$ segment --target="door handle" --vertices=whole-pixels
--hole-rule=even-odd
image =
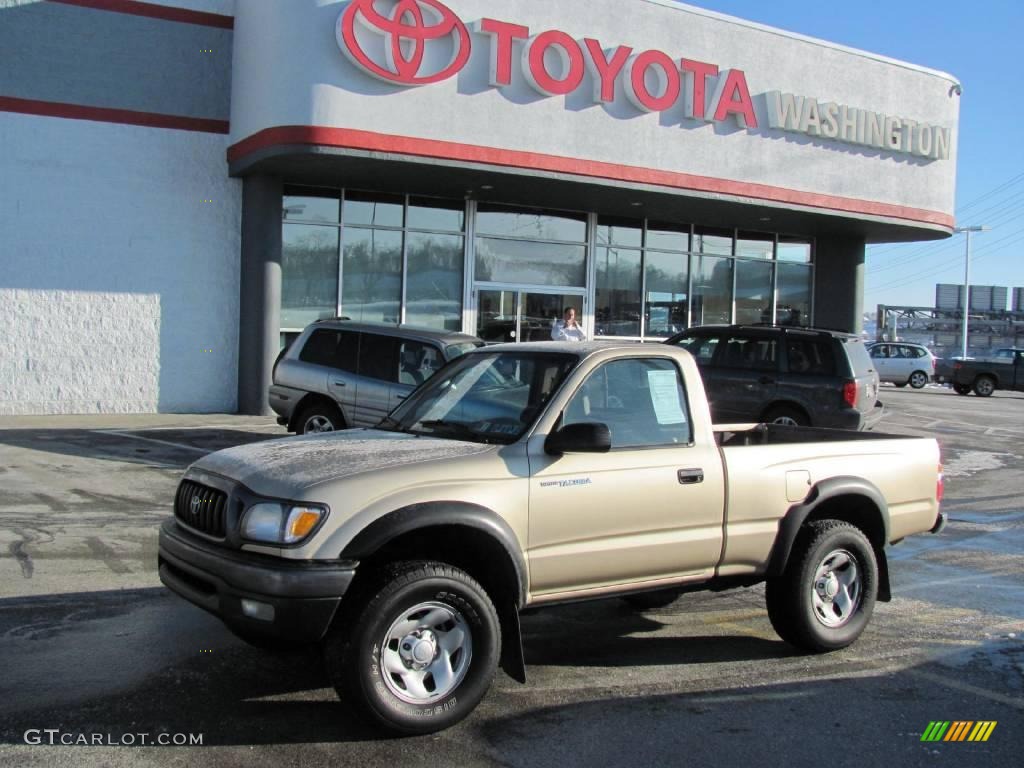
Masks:
[[[332,382],[332,385],[336,387],[346,387],[346,383],[345,382],[335,381],[336,382]]]
[[[681,484],[694,484],[703,482],[704,478],[704,473],[702,468],[690,468],[688,469],[679,469],[677,473],[678,482]]]

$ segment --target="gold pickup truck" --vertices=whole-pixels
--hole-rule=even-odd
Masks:
[[[275,440],[212,453],[189,467],[177,491],[173,516],[160,530],[159,571],[164,585],[220,618],[237,634],[257,646],[320,642],[338,695],[372,721],[396,733],[429,733],[452,725],[470,713],[487,692],[498,666],[525,683],[518,614],[524,609],[586,599],[623,597],[640,606],[656,606],[689,589],[718,589],[766,582],[767,616],[782,639],[809,652],[831,651],[853,643],[866,626],[876,601],[890,599],[886,547],[913,533],[942,530],[942,474],[935,440],[868,433],[755,424],[712,426],[699,371],[689,353],[666,345],[534,343],[486,347],[453,360],[375,428]]]

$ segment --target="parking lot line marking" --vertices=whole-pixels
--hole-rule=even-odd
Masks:
[[[1010,706],[1020,710],[1024,710],[1024,699],[1014,698],[997,692],[960,682],[954,679],[914,669],[907,669],[906,673],[945,687],[991,700],[992,701]]]
[[[117,430],[92,430],[103,434],[115,435],[131,439],[143,441],[163,445],[206,455],[211,451],[184,444],[152,438],[144,437]]]

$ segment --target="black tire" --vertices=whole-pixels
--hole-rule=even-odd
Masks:
[[[973,390],[976,395],[980,397],[990,397],[996,389],[996,380],[990,376],[978,376],[973,385]]]
[[[452,726],[470,714],[487,692],[495,675],[501,647],[501,629],[494,605],[484,590],[467,572],[439,562],[404,562],[390,567],[364,594],[362,601],[340,616],[324,640],[324,652],[328,673],[339,696],[370,722],[392,733],[408,735],[433,733]],[[444,673],[445,656],[451,687],[438,694],[440,683],[432,674],[435,668]],[[444,649],[446,641],[460,644],[450,655]],[[389,672],[389,664],[398,666],[399,672]],[[418,627],[417,621],[429,622]]]
[[[621,599],[633,608],[640,610],[650,610],[662,608],[670,605],[678,599],[679,595],[679,591],[669,590],[660,590],[658,591],[646,592],[623,596]]]
[[[296,422],[296,433],[300,435],[335,431],[347,428],[344,419],[338,408],[332,404],[324,401],[317,401],[303,408]]]
[[[920,389],[925,387],[929,380],[928,374],[922,371],[915,371],[910,375],[908,382],[913,389]]]
[[[826,652],[843,648],[853,643],[860,635],[869,621],[876,601],[878,586],[878,567],[873,547],[861,530],[847,523],[833,520],[824,520],[806,524],[798,535],[784,573],[780,576],[769,580],[766,585],[766,604],[770,620],[778,635],[787,643],[811,652]],[[849,599],[845,614],[841,602],[825,596],[830,592],[834,598],[843,589],[844,579],[850,578],[850,566],[856,569],[858,590],[853,596],[852,583],[844,591]]]
[[[969,385],[953,383],[952,387],[955,393],[962,396],[966,396],[970,394],[971,390],[971,386]]]
[[[783,405],[778,405],[770,408],[766,411],[762,421],[771,424],[778,424],[792,426],[810,426],[810,420],[804,412],[794,407]]]

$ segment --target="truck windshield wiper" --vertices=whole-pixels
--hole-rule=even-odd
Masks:
[[[419,426],[438,431],[445,431],[454,437],[492,444],[502,444],[508,441],[486,434],[473,429],[470,425],[463,422],[440,420],[427,420],[419,422]]]

